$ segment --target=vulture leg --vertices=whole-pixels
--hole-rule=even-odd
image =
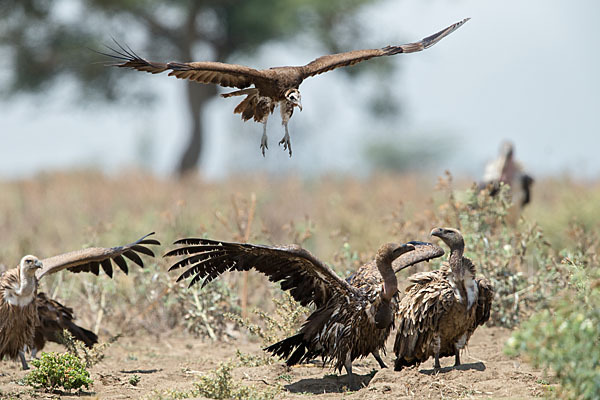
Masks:
[[[348,375],[348,379],[349,389],[353,391],[360,389],[356,384],[355,378],[352,372],[352,362],[350,356],[351,352],[348,352],[346,358],[344,365]]]
[[[439,369],[441,368],[439,360],[439,356],[441,345],[441,339],[439,335],[440,334],[436,334],[433,341],[433,347],[435,359],[434,362],[434,369]]]
[[[268,150],[267,137],[267,120],[266,117],[263,123],[263,134],[262,134],[260,147],[262,152],[263,157],[265,157],[265,150]]]
[[[455,344],[455,365],[453,366],[457,366],[461,365],[460,360],[460,350],[464,348],[466,344],[467,340],[467,338],[466,334],[463,334]]]
[[[460,360],[460,350],[457,346],[455,354],[455,362],[454,367],[459,366],[461,365]]]
[[[23,350],[20,350],[19,352],[19,356],[22,366],[23,370],[28,370],[29,368],[29,367],[26,360],[25,355]]]
[[[279,145],[283,144],[284,146],[284,150],[288,150],[289,151],[289,155],[291,158],[292,154],[292,150],[290,138],[288,128],[288,123],[286,120],[283,124],[285,128],[285,134],[284,136],[279,143]]]
[[[380,368],[387,368],[386,364],[383,361],[378,351],[375,351],[371,353],[379,364]]]

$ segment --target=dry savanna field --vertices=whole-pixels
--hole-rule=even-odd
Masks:
[[[599,277],[597,271],[600,183],[574,182],[567,178],[535,181],[532,203],[517,222],[507,223],[508,204],[505,197],[491,199],[470,189],[471,182],[446,175],[440,178],[414,175],[379,175],[363,180],[335,176],[306,181],[298,178],[238,177],[222,182],[204,182],[201,178],[161,179],[135,172],[110,177],[93,172],[42,175],[26,180],[0,182],[0,262],[14,267],[25,253],[42,258],[88,246],[110,246],[130,242],[153,230],[162,243],[155,259],[145,258],[145,269],[131,267],[128,277],[118,271],[113,279],[62,272],[43,280],[39,289],[74,309],[79,324],[98,333],[101,345],[93,352],[94,363],[89,369],[94,384],[81,391],[35,389],[25,384],[19,362],[0,360],[0,398],[132,398],[155,399],[201,398],[296,399],[317,395],[320,399],[433,398],[533,398],[542,396],[592,398],[597,388],[590,383],[599,376],[596,363],[587,370],[587,358],[597,353]],[[287,369],[282,361],[267,357],[261,348],[294,332],[307,313],[257,272],[226,274],[202,289],[175,282],[178,274],[167,271],[171,261],[161,257],[177,238],[193,236],[268,244],[300,243],[344,277],[372,258],[379,245],[388,241],[431,240],[427,234],[436,226],[459,227],[465,236],[467,254],[477,265],[478,273],[489,278],[496,290],[491,321],[476,331],[462,357],[464,365],[453,369],[453,358],[443,358],[441,371],[433,371],[433,361],[398,372],[380,368],[372,357],[355,361],[354,370],[364,387],[357,391],[347,391],[345,370],[339,373],[316,362]],[[410,273],[439,267],[440,259],[401,272],[400,285]],[[393,366],[393,332],[384,361]],[[51,343],[43,351],[66,352],[65,346]],[[580,347],[589,341],[590,349]]]

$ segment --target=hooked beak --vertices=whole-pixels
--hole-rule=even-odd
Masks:
[[[302,105],[300,99],[297,104],[297,105],[300,110],[301,112],[302,110]]]
[[[37,269],[41,269],[43,267],[43,263],[41,261],[37,260],[36,260],[34,264],[34,265]]]
[[[430,236],[432,236],[441,237],[442,233],[442,229],[440,228],[435,228],[430,232]]]

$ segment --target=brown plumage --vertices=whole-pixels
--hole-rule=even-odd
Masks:
[[[89,348],[98,342],[98,338],[96,334],[91,331],[79,326],[73,322],[75,318],[73,314],[73,309],[65,306],[55,300],[49,299],[44,292],[38,292],[36,301],[39,323],[35,329],[33,344],[31,351],[32,357],[35,357],[36,353],[44,348],[47,341],[63,344],[63,331],[67,329],[73,338],[82,342]]]
[[[36,327],[40,325],[38,310],[38,298],[37,294],[38,282],[44,276],[66,269],[72,272],[91,272],[97,275],[101,267],[110,278],[113,273],[112,259],[126,274],[128,269],[124,256],[143,268],[143,262],[138,253],[154,257],[153,252],[145,246],[161,244],[156,240],[147,238],[150,234],[129,245],[108,248],[89,248],[68,253],[41,260],[31,255],[24,256],[17,267],[9,270],[0,276],[0,359],[7,356],[13,359],[20,355],[23,368],[27,368],[22,351],[25,345],[32,348]]]
[[[243,271],[253,268],[267,276],[272,282],[280,282],[281,289],[289,291],[293,298],[303,306],[314,305],[315,309],[307,319],[297,334],[272,345],[264,350],[287,359],[287,365],[293,365],[321,356],[325,363],[331,363],[338,372],[343,367],[348,371],[350,387],[356,387],[352,373],[352,360],[373,354],[381,366],[385,367],[379,355],[393,326],[397,302],[397,283],[395,272],[422,261],[441,256],[444,250],[430,243],[412,242],[403,245],[385,244],[378,251],[373,261],[363,266],[346,280],[341,279],[334,271],[306,250],[296,245],[276,247],[223,242],[205,239],[183,239],[174,243],[182,246],[169,252],[165,256],[187,256],[172,266],[170,270],[190,266],[177,281],[193,276],[190,286],[203,279],[203,286],[227,271]]]
[[[450,228],[436,228],[430,234],[441,239],[449,246],[451,251],[448,262],[443,264],[440,270],[418,273],[409,278],[411,284],[406,290],[406,294],[400,302],[397,315],[399,321],[394,347],[394,352],[396,356],[395,369],[400,370],[406,366],[418,365],[432,356],[435,358],[434,368],[440,368],[439,357],[455,355],[455,366],[460,365],[459,352],[465,345],[476,328],[486,322],[489,318],[493,292],[490,284],[485,278],[475,279],[475,266],[469,259],[463,256],[464,242],[461,234],[458,230]]]
[[[263,156],[267,147],[266,125],[269,116],[273,111],[276,105],[280,106],[285,135],[280,142],[288,150],[291,158],[292,151],[288,128],[288,122],[293,113],[294,107],[299,107],[302,111],[301,96],[298,88],[304,79],[338,68],[349,66],[372,58],[407,53],[419,52],[432,46],[464,24],[469,17],[417,42],[395,46],[388,46],[378,49],[357,50],[320,57],[303,66],[276,67],[259,70],[240,65],[217,62],[194,62],[184,63],[174,62],[164,63],[148,61],[140,57],[131,50],[118,44],[119,49],[108,48],[115,53],[106,55],[124,62],[115,66],[130,68],[155,74],[170,70],[169,75],[205,84],[215,84],[226,87],[233,87],[242,89],[221,95],[225,97],[245,95],[246,97],[235,109],[234,113],[239,113],[244,121],[251,119],[263,123],[263,133],[260,146]]]
[[[499,192],[500,184],[504,184],[509,185],[513,206],[508,211],[508,217],[511,222],[516,222],[522,210],[531,200],[531,192],[534,179],[525,171],[523,167],[515,158],[515,151],[513,143],[506,141],[502,143],[499,157],[486,165],[482,182],[479,183],[479,190],[489,190],[490,196],[495,196]]]

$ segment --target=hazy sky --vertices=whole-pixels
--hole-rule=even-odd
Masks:
[[[516,145],[516,156],[536,176],[567,173],[592,178],[600,176],[600,125],[598,113],[600,106],[600,29],[598,23],[600,2],[592,0],[572,2],[555,0],[503,1],[451,0],[443,1],[404,0],[382,2],[365,10],[361,17],[366,30],[361,42],[372,47],[417,40],[466,17],[473,19],[437,45],[421,53],[395,56],[394,70],[386,82],[403,102],[404,118],[393,126],[383,126],[364,110],[366,88],[373,76],[353,80],[336,71],[305,81],[301,87],[304,111],[295,113],[290,125],[294,155],[291,159],[276,144],[283,134],[277,110],[268,127],[270,148],[264,160],[258,148],[263,127],[253,122],[243,123],[232,112],[239,99],[215,99],[206,110],[206,146],[201,167],[207,177],[218,177],[240,170],[290,171],[302,175],[323,171],[350,172],[364,169],[364,145],[382,138],[376,130],[388,130],[387,140],[438,138],[458,141],[453,156],[436,168],[479,176],[485,160],[495,156],[502,140],[511,139]],[[187,115],[180,112],[185,84],[172,78],[137,73],[139,77],[160,90],[160,98],[152,109],[131,108],[122,104],[118,108],[95,104],[80,108],[74,107],[68,83],[41,98],[17,98],[3,103],[0,115],[0,177],[13,178],[48,170],[91,166],[114,172],[131,165],[143,165],[162,175],[171,172],[187,138]],[[255,59],[243,60],[255,67],[303,64],[320,55],[322,49],[293,44],[267,46]]]

